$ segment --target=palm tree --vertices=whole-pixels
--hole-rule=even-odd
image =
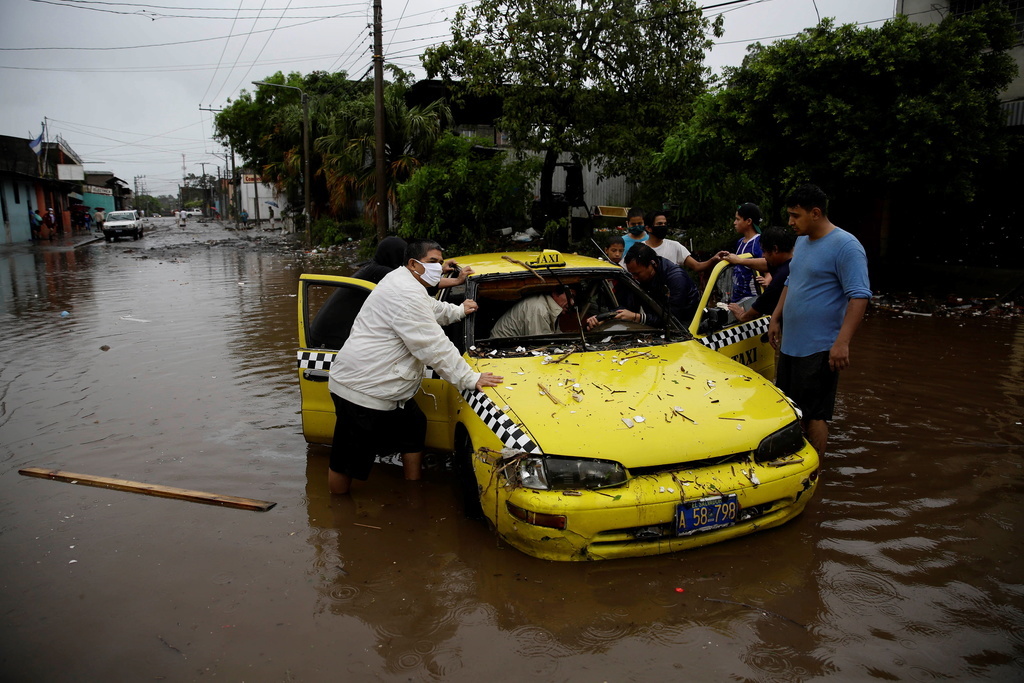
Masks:
[[[376,221],[377,193],[375,173],[374,109],[372,95],[354,101],[330,120],[327,127],[330,132],[315,141],[314,146],[322,157],[321,171],[327,186],[331,208],[339,212],[356,199],[364,200],[366,218],[372,222]],[[386,199],[389,210],[397,212],[396,187],[410,178],[417,168],[423,164],[443,132],[451,123],[451,113],[448,106],[440,100],[425,106],[409,107],[405,101],[406,84],[404,79],[386,86],[384,94]]]

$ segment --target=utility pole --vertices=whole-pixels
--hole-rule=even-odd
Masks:
[[[238,202],[238,189],[236,185],[236,174],[235,157],[233,149],[233,144],[229,145],[231,160],[231,197],[234,210],[235,228],[238,229],[240,220]]]
[[[389,203],[387,197],[385,166],[385,129],[383,83],[382,9],[381,0],[374,0],[374,19],[373,23],[374,41],[374,52],[373,56],[375,117],[374,122],[376,174],[376,220],[378,240],[383,240],[387,236]]]
[[[202,173],[201,182],[203,202],[202,211],[202,215],[205,216],[209,205],[209,187],[205,170],[205,162],[200,162]]]

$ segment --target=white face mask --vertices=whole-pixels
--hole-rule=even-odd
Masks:
[[[432,287],[437,285],[441,281],[443,267],[441,263],[424,263],[420,261],[416,261],[424,267],[425,271],[423,274],[419,275],[420,279],[428,286]]]

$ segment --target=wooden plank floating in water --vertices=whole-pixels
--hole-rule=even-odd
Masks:
[[[223,506],[254,511],[266,511],[274,507],[277,503],[233,496],[227,496],[185,489],[92,475],[80,474],[42,468],[28,467],[19,470],[19,474],[52,480],[131,492],[160,497],[171,498],[206,504]]]

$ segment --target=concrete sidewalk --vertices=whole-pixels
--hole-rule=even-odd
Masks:
[[[97,234],[87,231],[78,231],[70,233],[66,233],[52,240],[30,241],[22,241],[11,244],[0,244],[0,253],[22,251],[38,250],[47,251],[65,251],[77,249],[93,243],[103,241],[103,234]]]

